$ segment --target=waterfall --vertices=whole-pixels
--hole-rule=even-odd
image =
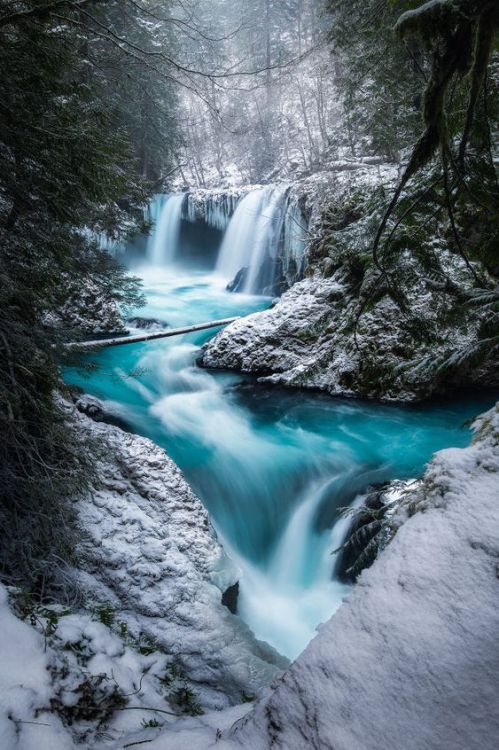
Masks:
[[[279,295],[296,281],[302,278],[304,273],[307,224],[300,207],[300,199],[289,183],[252,188],[241,197],[242,191],[196,191],[192,193],[156,195],[149,209],[149,216],[154,224],[147,245],[147,256],[150,264],[157,267],[168,265],[180,256],[179,239],[182,220],[195,224],[204,224],[217,230],[225,230],[221,246],[218,252],[215,272],[230,283],[237,277],[237,283],[231,285],[231,290],[252,294]],[[190,252],[189,239],[183,252]]]
[[[256,225],[253,251],[244,287],[244,291],[251,293],[259,292],[261,285],[258,281],[258,277],[267,258],[275,259],[278,254],[280,241],[286,210],[288,186],[280,186],[276,188],[268,188],[264,189],[261,212]],[[270,270],[268,281],[273,282],[273,274]]]
[[[258,227],[265,196],[265,189],[256,189],[247,194],[239,203],[226,231],[217,261],[217,272],[229,280],[233,278],[239,270],[250,266],[258,235]]]
[[[297,202],[290,199],[290,186],[285,184],[254,189],[239,202],[226,231],[217,262],[217,273],[231,281],[243,269],[244,276],[236,290],[254,294],[273,289],[278,284],[286,284],[293,283],[303,270],[302,261],[305,244],[306,225]]]
[[[151,206],[151,218],[155,224],[147,244],[147,255],[151,264],[155,266],[166,266],[174,260],[177,252],[182,214],[182,206],[184,199],[184,194],[174,194],[170,195],[157,195]]]

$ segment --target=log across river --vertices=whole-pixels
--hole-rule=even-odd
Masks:
[[[164,330],[130,336],[125,335],[108,339],[94,340],[82,342],[74,342],[66,344],[65,348],[69,350],[92,350],[97,348],[101,348],[134,344],[150,340],[172,337],[227,325],[239,319],[239,316],[219,320],[215,320],[203,323],[171,329]]]

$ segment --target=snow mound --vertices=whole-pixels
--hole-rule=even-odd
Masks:
[[[73,746],[69,733],[64,728],[59,718],[46,712],[52,692],[52,682],[48,671],[49,655],[45,652],[43,637],[27,624],[18,619],[10,610],[6,588],[0,585],[0,666],[0,747],[4,750],[70,750]]]
[[[435,363],[475,341],[480,319],[472,314],[468,315],[466,330],[452,329],[441,316],[441,297],[422,283],[413,287],[410,297],[414,320],[424,323],[433,334],[423,342],[413,335],[406,319],[394,301],[387,296],[359,318],[358,314],[362,300],[352,293],[346,281],[344,268],[340,267],[330,277],[319,272],[293,285],[272,308],[244,317],[227,326],[205,345],[202,361],[205,366],[259,374],[263,381],[278,385],[319,389],[334,395],[374,398],[378,400],[400,402],[421,400],[443,390],[450,384],[458,386],[481,385],[497,386],[499,382],[496,363],[492,362],[480,368],[462,365],[448,375],[438,369]]]

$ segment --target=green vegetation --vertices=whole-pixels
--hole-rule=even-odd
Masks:
[[[165,73],[166,62],[151,66],[144,55],[132,54],[132,45],[152,46],[142,10],[133,2],[91,3],[0,0],[0,314],[0,576],[9,583],[26,585],[42,597],[71,590],[69,569],[76,546],[74,500],[87,489],[91,468],[91,452],[78,435],[54,395],[60,387],[57,361],[68,332],[49,328],[46,315],[66,302],[71,291],[91,282],[122,306],[140,301],[139,287],[98,244],[101,233],[115,239],[137,230],[143,221],[143,209],[155,181],[171,167],[171,152],[176,136],[171,120],[176,99],[167,85],[154,95],[155,82]],[[126,27],[128,45],[118,42]]]
[[[401,177],[392,196],[379,195],[372,215],[376,222],[363,221],[372,258],[353,274],[362,282],[366,268],[375,266],[364,289],[358,318],[385,296],[391,297],[411,322],[410,291],[419,282],[443,297],[442,316],[452,316],[454,328],[465,327],[470,313],[481,319],[477,340],[434,361],[421,361],[421,367],[437,369],[442,374],[496,357],[499,349],[499,185],[497,176],[499,100],[499,61],[497,49],[499,9],[495,0],[453,0],[425,3],[415,0],[374,0],[346,3],[341,0],[329,0],[328,6],[332,14],[331,39],[342,63],[340,81],[352,150],[380,153],[401,164]],[[356,233],[352,233],[350,249],[365,256],[365,245]],[[335,244],[334,208],[324,222]],[[348,245],[348,233],[340,239]],[[419,335],[428,337],[428,331],[420,330]]]

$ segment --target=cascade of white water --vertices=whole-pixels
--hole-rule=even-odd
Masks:
[[[227,229],[219,255],[217,265],[217,272],[231,280],[242,267],[247,269],[243,288],[246,293],[255,293],[259,291],[258,277],[263,264],[267,257],[273,258],[277,256],[285,223],[288,189],[288,185],[275,186],[254,189],[240,201]]]
[[[241,268],[250,267],[258,231],[258,226],[265,195],[265,189],[255,189],[248,193],[239,203],[226,231],[218,257],[216,270],[220,275],[225,277],[230,281]]]
[[[317,481],[307,488],[297,507],[293,513],[281,538],[271,563],[269,574],[276,584],[285,587],[300,585],[309,585],[318,578],[318,569],[322,568],[322,560],[325,550],[328,555],[330,531],[322,534],[322,540],[314,531],[314,519],[318,509],[323,500],[325,490],[332,480],[317,480]],[[327,580],[331,578],[332,564],[329,560],[330,572],[322,571],[322,578]]]
[[[166,265],[174,260],[177,251],[182,213],[182,206],[184,199],[184,194],[174,194],[170,195],[157,195],[151,207],[151,217],[154,222],[154,227],[148,241],[147,254],[150,263],[155,266],[161,266]]]
[[[258,275],[267,256],[273,258],[277,257],[286,211],[288,186],[279,186],[275,188],[265,188],[260,214],[255,230],[254,248],[244,286],[244,291],[250,293],[258,292]]]

